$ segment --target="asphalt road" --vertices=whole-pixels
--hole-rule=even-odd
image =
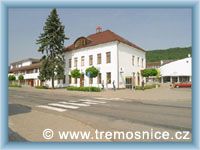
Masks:
[[[30,112],[31,110],[35,110],[69,118],[77,120],[96,129],[105,130],[121,130],[128,131],[136,127],[131,127],[131,124],[136,124],[137,128],[141,128],[141,131],[143,126],[155,127],[156,128],[171,130],[185,130],[192,131],[192,111],[190,106],[187,107],[166,105],[149,103],[144,103],[138,100],[131,100],[127,99],[119,100],[114,100],[103,98],[94,97],[86,96],[74,96],[59,94],[43,92],[39,90],[37,90],[22,92],[19,90],[13,89],[9,89],[9,115],[21,114]]]

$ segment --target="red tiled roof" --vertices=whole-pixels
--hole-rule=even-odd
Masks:
[[[130,46],[138,49],[144,51],[144,49],[143,49],[129,41],[125,39],[113,32],[109,30],[105,30],[107,31],[100,32],[90,35],[87,37],[86,38],[91,42],[89,42],[84,46],[76,48],[75,49],[74,43],[71,45],[65,48],[64,51],[69,51],[82,48],[86,47],[93,46],[100,44],[111,42],[113,41],[117,41],[121,42]]]
[[[148,67],[157,66],[161,66],[161,62],[159,61],[157,62],[147,62],[146,66]]]
[[[40,62],[40,59],[30,58],[22,60],[15,62],[11,63],[11,65],[13,65],[21,63],[28,61],[31,61],[32,63],[36,63]]]

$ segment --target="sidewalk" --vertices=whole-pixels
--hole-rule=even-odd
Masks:
[[[42,112],[34,110],[33,109],[30,113],[26,113],[18,115],[9,116],[10,140],[13,141],[17,140],[20,141],[32,141],[37,142],[44,141],[48,142],[51,141],[57,141],[61,142],[66,140],[63,140],[59,139],[58,131],[89,131],[93,134],[95,130],[93,128],[78,121],[70,118],[59,115],[51,114],[47,112]],[[46,129],[52,129],[54,133],[54,137],[52,139],[48,140],[43,138],[43,131]],[[82,139],[77,139],[79,140],[67,140],[70,141],[74,141],[79,142],[77,141],[82,141]],[[90,140],[93,141],[95,140]]]

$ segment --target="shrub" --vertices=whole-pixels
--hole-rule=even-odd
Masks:
[[[48,89],[48,87],[46,86],[35,86],[35,88],[40,89]]]
[[[80,78],[81,75],[80,70],[76,69],[75,69],[71,71],[71,77],[76,78]]]
[[[156,85],[159,87],[161,86],[157,84],[151,84],[153,85],[145,85],[144,88],[145,90],[148,89],[156,88]],[[138,90],[142,90],[142,86],[136,86],[136,88],[134,89]]]
[[[96,87],[78,87],[70,86],[65,88],[68,90],[75,91],[85,91],[90,92],[88,91],[95,92],[99,92],[102,90],[100,88]]]
[[[157,70],[153,68],[154,69],[147,69],[141,70],[141,75],[144,77],[155,76],[159,73],[158,72]]]

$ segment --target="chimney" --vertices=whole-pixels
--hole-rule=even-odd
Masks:
[[[191,54],[188,54],[189,59],[191,56]]]
[[[97,26],[96,29],[96,33],[102,32],[102,30],[101,26]]]

